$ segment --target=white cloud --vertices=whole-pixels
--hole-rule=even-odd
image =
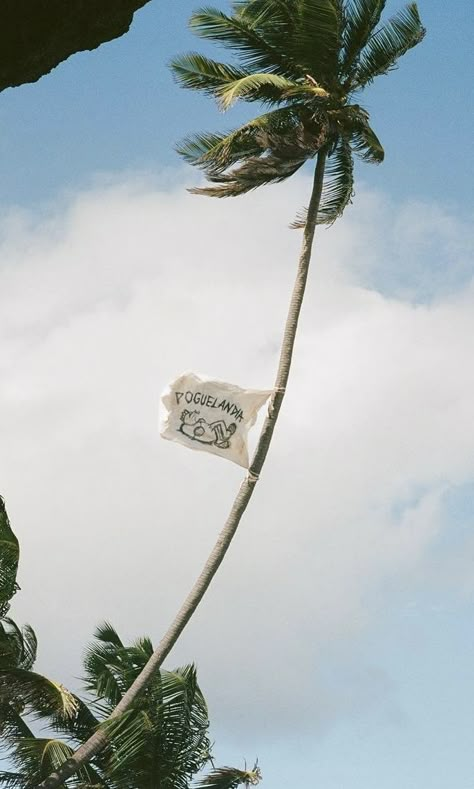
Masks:
[[[270,387],[301,236],[286,228],[310,188],[306,178],[235,202],[206,201],[184,194],[180,175],[175,189],[132,178],[80,194],[48,217],[11,216],[5,223],[0,258],[0,437],[0,486],[22,545],[21,592],[15,604],[15,614],[34,623],[41,639],[40,667],[66,681],[80,673],[80,652],[97,622],[109,617],[128,638],[148,631],[156,642],[196,575],[226,515],[242,474],[236,466],[159,441],[157,426],[159,391],[182,370],[192,369],[245,386]],[[231,730],[271,729],[283,711],[288,722],[318,717],[321,726],[369,701],[371,695],[390,698],[390,682],[373,669],[361,667],[361,697],[327,688],[331,655],[348,652],[376,612],[376,597],[386,578],[409,578],[445,525],[441,504],[445,490],[472,479],[474,472],[473,368],[474,290],[462,275],[456,283],[440,279],[434,292],[428,287],[429,259],[417,264],[423,275],[417,299],[403,272],[398,283],[389,272],[409,246],[422,251],[435,225],[440,248],[454,248],[458,234],[465,250],[469,233],[438,206],[396,207],[381,196],[361,192],[358,207],[333,229],[319,233],[290,385],[273,446],[260,483],[223,568],[170,662],[196,660],[218,719]],[[414,214],[424,219],[417,231]]]

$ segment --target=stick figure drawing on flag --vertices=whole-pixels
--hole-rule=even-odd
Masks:
[[[205,418],[199,417],[200,411],[190,411],[184,409],[180,416],[181,423],[178,430],[191,439],[204,444],[214,445],[222,449],[230,448],[230,440],[236,429],[236,423],[226,424],[224,420],[217,420],[211,423],[206,422]]]

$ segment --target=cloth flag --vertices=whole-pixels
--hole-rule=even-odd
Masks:
[[[181,375],[170,384],[161,397],[162,409],[160,434],[164,438],[184,445],[189,448],[209,452],[232,461],[245,468],[249,467],[248,442],[248,430],[254,425],[259,410],[271,395],[271,391],[244,389],[234,385],[187,372]]]

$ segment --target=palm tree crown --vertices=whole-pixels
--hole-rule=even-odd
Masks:
[[[222,44],[237,57],[237,65],[219,62],[197,53],[191,53],[173,60],[172,67],[175,77],[183,86],[204,92],[214,97],[222,110],[228,110],[238,99],[266,104],[268,111],[229,133],[205,133],[186,138],[177,150],[187,161],[202,168],[212,186],[190,190],[196,193],[220,197],[239,195],[264,184],[285,180],[322,149],[327,153],[325,181],[318,211],[318,223],[331,223],[342,213],[353,192],[353,153],[368,162],[380,163],[385,155],[382,146],[369,124],[369,115],[357,102],[359,92],[376,77],[393,69],[401,55],[422,40],[424,34],[416,4],[412,3],[384,24],[379,24],[386,0],[235,0],[230,16],[214,8],[205,8],[193,14],[190,21],[191,29],[200,37]],[[304,225],[304,215],[295,225]]]
[[[19,545],[18,540],[11,528],[8,516],[3,498],[0,495],[0,603],[0,619],[6,616],[10,607],[10,600],[18,589],[18,585],[16,580],[18,568],[19,554]]]
[[[14,684],[15,694],[20,703],[16,716],[9,715],[0,734],[8,749],[7,755],[15,770],[0,773],[0,786],[9,789],[29,789],[69,759],[74,748],[100,727],[107,731],[109,745],[74,777],[63,784],[78,789],[187,789],[196,776],[211,759],[211,743],[208,736],[209,721],[206,703],[197,683],[195,666],[190,665],[171,671],[159,671],[143,695],[126,714],[112,720],[107,720],[114,708],[154,651],[150,640],[143,637],[130,646],[125,646],[112,626],[106,623],[97,629],[95,641],[87,650],[84,662],[85,673],[84,682],[91,701],[87,702],[58,685],[30,672],[11,673],[8,677],[0,672],[0,696],[4,679]],[[257,783],[260,776],[258,768],[251,771],[225,767],[213,770],[198,784],[209,789],[232,789],[242,784]],[[41,722],[46,728],[46,736],[37,736],[25,721],[25,716]]]

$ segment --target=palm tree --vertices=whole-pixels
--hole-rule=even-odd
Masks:
[[[18,540],[11,528],[4,501],[0,496],[0,704],[0,739],[7,739],[11,737],[30,737],[32,733],[24,718],[25,710],[33,704],[35,708],[52,715],[66,713],[74,707],[74,700],[65,688],[41,675],[32,671],[37,652],[37,641],[35,632],[30,625],[20,626],[8,615],[13,595],[18,591],[17,574],[20,551]]]
[[[156,672],[146,691],[125,715],[109,721],[110,714],[153,653],[153,646],[148,638],[140,639],[130,646],[125,646],[112,626],[106,623],[97,629],[94,642],[87,650],[84,662],[85,675],[84,679],[89,701],[85,702],[76,695],[69,693],[70,706],[62,708],[45,705],[44,698],[32,692],[26,699],[21,717],[32,717],[46,725],[49,736],[39,737],[25,724],[23,731],[11,728],[3,736],[10,748],[8,756],[14,770],[0,773],[0,787],[11,789],[29,789],[72,756],[73,749],[100,727],[107,732],[108,746],[62,786],[95,789],[188,789],[195,776],[212,760],[207,705],[198,685],[195,667],[191,665],[172,671]],[[226,767],[212,770],[198,785],[211,789],[231,789],[241,784],[257,783],[260,775],[257,765],[253,770],[240,770]],[[18,685],[25,699],[25,685],[19,681]]]
[[[211,59],[195,52],[176,59],[171,66],[180,85],[213,96],[222,110],[228,110],[238,99],[263,105],[268,111],[228,133],[201,133],[185,139],[178,150],[188,162],[202,169],[210,185],[190,190],[195,193],[216,197],[238,196],[260,186],[286,180],[308,162],[316,160],[312,190],[307,208],[298,215],[292,226],[303,228],[302,247],[285,327],[273,395],[252,462],[235,499],[228,518],[201,573],[145,669],[113,713],[122,715],[144,689],[179,637],[215,575],[250,500],[266,457],[287,385],[316,226],[333,223],[342,213],[353,195],[353,155],[369,163],[380,163],[384,156],[383,147],[369,124],[369,114],[358,102],[359,93],[377,77],[394,69],[400,57],[421,41],[425,33],[415,3],[411,3],[385,23],[380,23],[386,0],[234,0],[230,15],[209,7],[193,13],[189,26],[199,36],[229,49],[236,61],[229,64]],[[100,731],[74,757],[68,767],[41,784],[42,789],[52,789],[94,755],[107,741]]]
[[[11,527],[3,498],[0,495],[0,620],[6,616],[10,607],[10,602],[18,587],[16,579],[17,575],[19,556],[19,543]]]
[[[11,604],[11,600],[18,590],[17,575],[20,552],[18,540],[11,527],[3,498],[0,495],[0,672],[9,669],[19,669],[30,670],[36,658],[37,643],[35,634],[31,626],[27,625],[20,628],[8,614]]]
[[[0,670],[13,669],[30,669],[36,657],[36,638],[33,630],[28,624],[21,629],[8,614],[11,604],[11,599],[18,590],[17,577],[19,554],[19,543],[11,527],[3,498],[0,495],[0,639]],[[0,726],[2,719],[0,714]]]

